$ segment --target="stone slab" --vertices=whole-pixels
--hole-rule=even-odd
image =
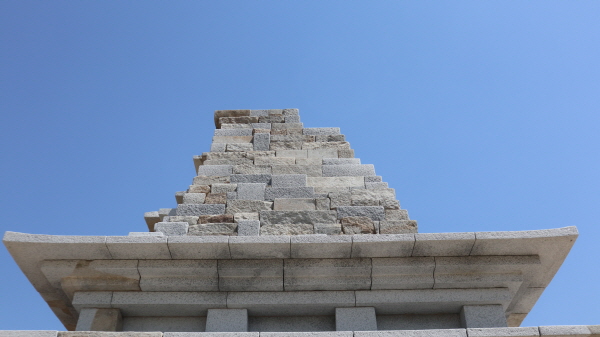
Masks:
[[[430,329],[428,330],[412,330],[390,331],[358,331],[354,332],[354,337],[467,337],[466,330],[464,329]]]
[[[225,205],[221,204],[182,204],[177,206],[176,213],[175,215],[180,216],[189,216],[212,215],[225,214]]]
[[[155,225],[155,230],[162,233],[167,236],[179,236],[186,235],[188,231],[189,223],[187,222],[160,222]]]
[[[322,164],[325,165],[360,165],[361,163],[360,159],[358,158],[323,158]]]
[[[415,236],[415,245],[412,256],[467,256],[470,254],[475,242],[475,233],[417,233]]]
[[[339,156],[339,151],[336,149],[308,149],[307,152],[307,157],[308,159],[313,158],[321,159],[330,158],[338,158]],[[321,164],[322,162],[318,163]]]
[[[327,177],[309,176],[307,179],[307,185],[309,186],[325,188],[326,187],[348,187],[365,188],[364,177]]]
[[[204,193],[184,193],[183,196],[182,204],[202,204],[205,202],[206,194]]]
[[[110,252],[112,259],[171,259],[170,252],[167,243],[167,236],[111,236],[106,238],[106,246]]]
[[[377,324],[375,308],[371,307],[359,307],[355,308],[336,308],[336,331],[377,331]]]
[[[168,246],[173,259],[227,259],[231,258],[229,247],[229,238],[226,236],[184,236],[180,237],[168,237]]]
[[[327,177],[340,176],[375,176],[375,172],[374,165],[370,164],[353,165],[343,164],[338,165],[323,165],[323,176]]]
[[[210,152],[225,152],[227,144],[223,143],[212,143],[210,148]]]
[[[254,160],[254,164],[257,165],[267,165],[271,166],[280,165],[294,165],[295,163],[295,158],[291,157],[256,157]],[[273,171],[274,175],[278,172]]]
[[[320,127],[318,128],[304,128],[303,130],[303,134],[308,135],[339,135],[340,133],[340,128],[336,127]]]
[[[226,145],[226,152],[246,152],[255,150],[255,148],[253,144],[249,143],[232,143]]]
[[[385,235],[381,234],[379,235],[353,235],[352,257],[408,257],[412,255],[415,239],[413,234],[405,234]]]
[[[228,143],[226,144],[233,143],[251,143],[253,138],[253,136],[213,136],[212,140],[214,144],[215,143]]]
[[[307,198],[282,198],[278,199],[274,199],[273,210],[278,211],[291,211],[295,210],[304,211],[311,211],[316,210],[316,203],[315,199]],[[326,209],[329,210],[329,208]]]
[[[233,166],[233,174],[271,174],[271,166],[261,165],[237,165]]]
[[[197,175],[202,176],[227,176],[232,174],[232,165],[203,165],[198,168]]]
[[[279,157],[284,157],[303,158],[307,158],[307,150],[280,150],[276,151],[276,156]]]
[[[285,175],[272,175],[272,180],[271,184],[273,188],[286,188],[307,187],[307,175],[303,174],[287,174]]]
[[[434,285],[434,272],[436,265],[435,261],[433,257],[408,257],[404,258],[372,258],[372,285],[371,289],[431,289]]]
[[[249,260],[223,260],[219,261],[218,271],[219,281],[219,291],[284,291],[284,282],[283,278],[284,272],[284,267],[283,260],[279,259],[271,259]]]
[[[310,198],[314,197],[314,187],[268,187],[265,189],[264,200],[271,201],[275,199],[282,198]]]
[[[254,151],[268,151],[270,148],[271,139],[271,135],[268,133],[256,133],[254,134],[253,143],[253,147]]]
[[[256,213],[262,211],[267,211],[272,210],[273,202],[268,202],[260,200],[228,200],[227,205],[226,214],[249,213]]]
[[[591,332],[588,326],[582,325],[573,325],[569,326],[539,326],[540,336],[566,337],[579,336],[591,336]]]
[[[314,226],[311,224],[273,224],[261,226],[260,235],[270,236],[273,235],[285,235],[294,236],[299,235],[314,234]]]
[[[339,220],[346,217],[350,217],[363,216],[368,217],[375,221],[379,221],[384,220],[385,216],[385,212],[383,206],[337,206],[337,216]]]
[[[260,221],[258,220],[241,220],[237,222],[238,228],[238,236],[259,236],[260,234]]]
[[[500,305],[466,305],[461,309],[460,316],[462,325],[466,328],[484,328],[503,327],[507,327],[507,323],[504,308]]]
[[[140,289],[143,291],[219,291],[218,285],[219,277],[217,271],[217,260],[141,260],[138,266],[138,270],[140,277]]]
[[[238,236],[238,237],[229,237],[229,244],[231,256],[234,259],[261,259],[284,258],[290,258],[290,236]]]
[[[322,165],[295,165],[295,162],[291,162],[290,164],[286,165],[272,165],[272,174],[305,174],[309,177],[318,177],[322,176]],[[295,158],[288,158],[293,160]]]
[[[329,258],[351,258],[352,242],[352,236],[346,236],[305,235],[291,236],[291,258],[314,258],[318,259]]]
[[[239,128],[237,129],[215,129],[214,134],[214,136],[252,136],[252,129],[248,128]]]
[[[206,316],[208,309],[226,308],[227,304],[227,293],[219,292],[114,292],[112,298],[111,305],[116,308],[120,308],[124,317],[131,316],[159,316],[175,317],[198,316]]]
[[[164,331],[163,337],[167,335],[172,336],[169,331],[179,331],[188,336],[192,336],[195,334],[187,332],[203,331],[205,330],[206,322],[206,317],[125,317],[123,324],[123,331]],[[180,333],[172,333],[176,335]],[[206,333],[202,333],[203,335],[207,335]]]
[[[233,223],[208,223],[195,225],[190,226],[188,230],[188,236],[207,236],[218,235],[229,236],[236,235],[237,224]]]
[[[256,183],[271,184],[271,178],[272,180],[271,174],[232,174],[230,178],[231,179],[231,183],[237,184],[242,183]]]
[[[260,211],[260,220],[262,225],[281,224],[303,224],[326,223],[337,223],[336,212],[334,211]]]
[[[21,331],[14,330],[12,331],[7,330],[3,331],[0,331],[0,337],[56,337],[58,333],[58,331],[54,331],[32,330],[19,330]]]
[[[506,327],[504,328],[471,328],[467,329],[467,333],[469,337],[536,337],[540,336],[539,329],[538,327],[512,327],[508,328]]]
[[[267,184],[265,183],[238,183],[237,190],[237,200],[258,200],[260,201],[265,200],[265,196],[266,192],[265,191]]]
[[[81,310],[76,328],[77,331],[121,331],[123,320],[119,309],[109,308],[87,308]]]

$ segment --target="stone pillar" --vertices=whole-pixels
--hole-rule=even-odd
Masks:
[[[336,308],[336,331],[377,331],[377,326],[375,308],[373,307],[356,307],[354,308]]]
[[[247,309],[209,309],[208,311],[206,325],[206,332],[248,332],[248,316]]]
[[[476,305],[472,306],[463,306],[460,313],[461,323],[463,328],[481,328],[504,327],[508,327],[504,310],[502,305]]]
[[[80,312],[76,328],[76,331],[122,331],[122,316],[119,309],[109,308],[83,308]]]

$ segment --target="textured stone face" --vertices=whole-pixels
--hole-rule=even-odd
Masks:
[[[381,176],[376,176],[374,165],[361,163],[338,127],[304,127],[297,109],[272,109],[267,110],[217,110],[214,117],[216,127],[210,151],[194,157],[197,175],[187,191],[176,193],[177,207],[146,213],[145,218],[150,230],[154,231],[157,223],[163,233],[181,235],[186,224],[188,236],[224,235],[235,236],[296,235],[317,234],[321,235],[390,234],[417,233],[417,221],[410,220],[406,211],[401,209],[394,189],[388,187]]]

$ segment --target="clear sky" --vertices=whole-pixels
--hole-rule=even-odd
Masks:
[[[0,229],[27,233],[69,235],[126,235],[131,231],[146,231],[142,213],[175,206],[174,192],[187,189],[194,175],[192,156],[210,150],[214,109],[299,108],[305,127],[339,126],[364,164],[371,164],[396,191],[401,204],[419,224],[420,232],[511,231],[577,226],[581,235],[566,261],[523,325],[600,324],[600,244],[598,207],[600,203],[600,1],[104,1],[5,1],[0,1],[0,200],[3,212]],[[64,329],[18,268],[4,247],[0,249],[0,329]]]

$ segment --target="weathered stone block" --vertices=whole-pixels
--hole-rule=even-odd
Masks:
[[[233,236],[229,238],[229,245],[232,259],[275,259],[290,258],[290,236],[239,236],[233,237]]]
[[[287,188],[302,187],[306,187],[307,183],[307,175],[303,174],[287,174],[285,175],[272,175],[272,179],[271,184],[273,188]]]
[[[368,176],[374,176],[375,172],[374,165],[370,164],[352,165],[343,164],[341,165],[323,165],[323,177],[333,177],[350,176],[354,177],[361,176],[361,177]],[[363,185],[364,183],[364,177],[363,179]]]
[[[253,136],[214,136],[212,139],[213,143],[224,143],[228,144],[241,143],[251,143],[253,139]]]
[[[366,176],[365,178],[365,182],[382,182],[382,177],[380,176]]]
[[[295,158],[281,157],[256,157],[254,160],[254,164],[257,165],[266,165],[270,166],[279,165],[294,165],[295,163]],[[272,173],[276,174],[274,171]]]
[[[198,217],[198,221],[197,224],[218,223],[233,223],[233,215],[229,214],[221,214],[219,215],[203,215]]]
[[[315,199],[316,206],[316,210],[330,210],[331,208],[331,200],[328,198],[319,198]]]
[[[265,193],[266,183],[238,183],[237,192],[237,200],[265,200]]]
[[[271,175],[269,174],[232,174],[230,178],[231,179],[231,183],[254,183],[271,184]]]
[[[305,224],[326,223],[336,223],[336,211],[260,211],[260,220],[262,225],[283,224]]]
[[[285,123],[272,123],[272,129],[276,129],[274,130],[281,129],[302,129],[303,127],[303,123],[287,123],[283,122]]]
[[[307,153],[308,158],[322,158],[320,159],[327,158],[338,158],[338,149],[309,149],[308,148]]]
[[[247,124],[258,123],[259,121],[259,117],[251,116],[242,116],[238,117],[222,117],[218,119],[217,128],[221,128],[221,125],[226,124]]]
[[[303,134],[308,135],[339,135],[340,133],[340,128],[334,127],[321,127],[319,128],[304,128],[303,130]]]
[[[308,136],[300,134],[291,134],[287,133],[285,134],[275,134],[271,136],[271,141],[274,142],[299,142],[297,143],[314,142],[315,140],[315,136]],[[306,150],[299,150],[302,151],[306,152]],[[292,129],[291,129],[287,131],[294,130]],[[281,131],[279,130],[273,130],[276,131]]]
[[[176,213],[175,215],[182,216],[189,216],[212,215],[225,214],[225,205],[221,204],[182,204],[177,206]]]
[[[337,223],[332,223],[330,224],[314,224],[314,230],[315,234],[336,235],[340,235],[341,233],[341,225]]]
[[[202,224],[189,226],[188,235],[192,236],[215,235],[225,235],[227,236],[234,235],[237,228],[237,224],[231,223],[210,223],[206,224]]]
[[[283,211],[302,210],[306,210],[311,211],[316,209],[315,199],[305,198],[292,198],[290,199],[274,199],[273,209],[276,211]],[[329,208],[326,209],[329,210]]]
[[[218,285],[217,260],[140,260],[138,266],[138,271],[140,275],[140,290],[145,291],[219,291]]]
[[[265,190],[264,199],[270,201],[280,198],[314,198],[314,188],[310,187],[289,187],[283,188],[267,187]]]
[[[282,113],[284,117],[285,116],[292,116],[299,115],[299,109],[283,109]]]
[[[379,221],[384,220],[385,216],[384,208],[381,206],[340,206],[336,207],[338,215],[338,220],[346,217],[363,216],[368,217],[375,221]]]
[[[342,206],[350,206],[351,204],[351,193],[350,191],[346,191],[344,192],[333,192],[328,194],[329,198],[331,202],[331,209],[337,209],[337,207]]]
[[[365,187],[366,189],[375,190],[387,189],[389,188],[388,183],[384,182],[365,182]]]
[[[238,199],[237,194],[237,192],[227,192],[226,197],[227,195],[227,200],[236,200]]]
[[[415,246],[413,250],[413,256],[469,256],[475,242],[475,233],[420,233],[415,235]]]
[[[307,178],[307,185],[309,186],[318,187],[322,189],[325,188],[351,187],[356,188],[364,188],[364,181],[363,177],[354,177],[350,176],[340,177],[317,177],[313,176]],[[329,165],[332,166],[339,166],[337,165]],[[323,170],[326,166],[323,166]]]
[[[259,116],[257,117],[264,116],[268,116],[271,114],[277,114],[282,115],[283,111],[282,109],[265,109],[261,110],[251,110],[250,116]]]
[[[375,234],[376,230],[372,219],[368,217],[362,216],[358,216],[354,217],[346,217],[341,219],[341,224],[344,234]]]
[[[540,337],[540,332],[538,327],[510,327],[508,328],[471,328],[467,329],[467,333],[469,337]]]
[[[255,220],[259,221],[259,213],[257,212],[246,212],[244,213],[235,213],[234,215],[234,219],[236,223],[240,221],[247,220]]]
[[[339,148],[338,153],[339,158],[354,158],[355,156],[354,150],[352,149],[340,149]]]
[[[302,316],[325,315],[333,315],[334,307],[351,307],[355,306],[355,301],[354,292],[350,291],[321,291],[317,292],[230,292],[227,299],[228,308],[245,308],[252,307],[255,315],[264,316]],[[324,335],[321,333],[317,336],[336,336],[336,333],[327,331]],[[270,333],[260,333],[266,336],[274,336]]]
[[[183,204],[203,204],[205,200],[206,196],[206,194],[202,193],[185,193],[183,196]]]
[[[314,234],[314,226],[310,224],[273,224],[261,226],[260,235],[269,236],[278,235],[276,236],[285,235],[295,235],[310,234]]]
[[[268,133],[256,133],[254,134],[253,143],[253,149],[256,151],[267,151],[270,149],[271,139],[271,135]]]
[[[258,220],[239,220],[241,221],[237,221],[238,227],[238,236],[256,236],[260,235],[260,221]]]
[[[259,122],[262,123],[284,123],[285,121],[284,116],[280,114],[271,114],[267,116],[260,116],[259,118]]]
[[[394,234],[413,233],[417,233],[418,229],[417,222],[413,220],[391,220],[393,221],[385,220],[381,220],[379,226],[379,234]]]
[[[248,128],[252,128],[252,124],[254,124],[255,123],[247,124],[239,124],[223,123],[225,124],[221,124],[221,129],[235,129]]]
[[[284,122],[287,123],[300,123],[300,117],[298,116],[284,116]]]
[[[246,309],[209,309],[208,311],[206,325],[206,332],[248,332],[248,313]]]
[[[284,268],[282,259],[261,259],[259,260],[225,260],[219,261],[219,291],[284,291],[283,280]]]
[[[155,212],[148,212],[144,213],[144,219],[146,223],[148,228],[150,231],[154,231],[154,228],[155,224],[161,221],[161,217],[159,216],[159,212],[153,211]],[[164,214],[163,217],[164,219]]]
[[[11,330],[6,330],[4,331],[0,331],[0,337],[57,337],[59,331],[39,330],[34,331],[30,330],[17,330],[9,331]]]
[[[256,213],[260,211],[270,211],[272,208],[273,202],[268,202],[257,200],[229,200],[227,203],[227,208],[226,210],[227,214],[250,213]]]
[[[293,161],[287,165],[272,165],[272,174],[305,174],[310,177],[322,177],[322,165],[294,165],[294,158],[285,158]]]
[[[211,192],[211,186],[209,185],[190,185],[187,192],[192,193],[202,193],[207,194]],[[222,184],[220,185],[224,185],[226,184]]]
[[[322,159],[320,158],[296,158],[296,165],[305,165],[318,166],[322,165]],[[322,174],[322,170],[323,169],[319,170],[320,174]]]
[[[214,134],[214,136],[252,136],[252,129],[248,128],[239,128],[237,129],[215,129]]]
[[[271,123],[253,123],[252,126],[253,129],[264,130],[270,130],[271,128]]]
[[[350,149],[350,145],[349,143],[344,141],[345,142],[321,142],[305,143],[302,148],[307,150],[324,149],[333,149],[338,150],[338,158],[339,156],[339,151],[342,150],[348,150]]]
[[[344,135],[318,135],[316,136],[315,137],[315,141],[318,142],[346,142],[346,139]]]
[[[370,259],[320,259],[316,258],[306,259],[298,259],[294,258],[285,260],[284,273],[284,286],[286,291],[311,291],[334,290],[345,290],[370,289],[371,283],[371,263]],[[292,237],[292,248],[294,244]]]
[[[207,195],[206,196],[204,203],[207,204],[224,204],[227,202],[226,193],[211,193]]]
[[[409,220],[409,218],[407,210],[401,209],[386,209],[385,212],[385,219],[386,221],[405,220]]]
[[[374,307],[358,307],[356,308],[336,308],[336,331],[377,331],[377,321]]]
[[[261,165],[235,165],[237,166],[233,166],[233,174],[241,174],[245,175],[252,174],[271,174],[271,166]]]
[[[255,149],[253,144],[249,143],[234,143],[230,144],[226,144],[226,151],[229,152],[243,152],[252,151]]]
[[[195,260],[204,259],[230,259],[231,257],[229,249],[229,240],[227,236],[187,236],[168,237],[168,241],[169,249],[172,259],[191,259]]]
[[[214,119],[216,127],[219,128],[221,126],[219,122],[220,118],[227,117],[239,117],[250,116],[251,111],[249,110],[243,109],[245,110],[219,110],[215,111],[214,115]]]
[[[270,144],[270,149],[271,151],[292,150],[301,150],[303,142],[299,142],[279,141],[272,141]]]
[[[182,204],[183,202],[183,197],[186,192],[182,191],[179,191],[175,193],[175,197],[177,205],[178,204]]]
[[[379,206],[381,198],[379,194],[374,191],[370,190],[362,189],[355,189],[351,191],[351,206]]]
[[[161,232],[165,235],[170,236],[179,236],[186,235],[188,231],[189,223],[187,222],[160,222],[155,225],[155,231]]]
[[[360,165],[361,163],[360,159],[358,158],[323,158],[322,163],[324,165]]]
[[[217,183],[230,183],[230,177],[228,176],[197,176],[193,178],[193,185],[211,185]]]
[[[574,325],[570,326],[539,326],[540,336],[568,337],[580,336],[583,337],[591,336],[596,337],[591,334],[590,328],[588,326],[580,325]]]
[[[276,151],[276,157],[286,157],[303,158],[307,158],[307,151],[305,150],[280,150]]]

